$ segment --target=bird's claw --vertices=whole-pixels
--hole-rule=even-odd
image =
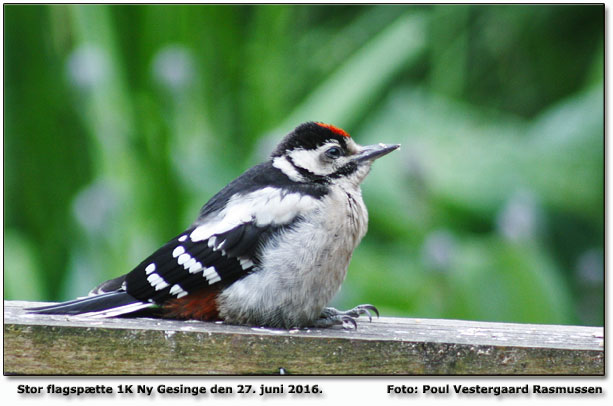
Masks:
[[[369,319],[369,322],[372,322],[372,316],[371,311],[375,313],[378,319],[379,315],[378,309],[374,306],[369,304],[365,304],[363,305],[359,305],[352,309],[346,312],[348,314],[356,318],[360,316],[361,315],[367,315]]]
[[[367,315],[371,323],[372,321],[372,316],[371,312],[374,312],[379,318],[379,311],[375,306],[368,304],[359,305],[347,311],[340,311],[331,307],[325,308],[320,318],[315,322],[315,327],[327,327],[340,324],[346,329],[353,329],[357,330],[357,324],[356,319],[362,315]]]
[[[342,324],[344,329],[353,329],[357,330],[357,323],[353,317],[349,316],[342,316],[341,319]]]

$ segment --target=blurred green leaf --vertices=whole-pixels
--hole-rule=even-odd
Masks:
[[[283,132],[301,122],[313,120],[338,123],[343,126],[350,126],[358,120],[360,115],[367,107],[367,102],[375,97],[398,73],[404,66],[417,59],[425,44],[424,14],[409,12],[399,16],[395,22],[387,27],[364,44],[364,46],[348,59],[328,78],[310,93],[307,97],[279,127],[276,133]],[[376,61],[376,69],[373,69],[373,61]]]
[[[602,222],[604,194],[604,111],[604,96],[602,84],[577,94],[551,107],[535,119],[529,131],[524,149],[526,156],[526,164],[523,168],[528,182],[549,203],[554,207],[576,212],[597,222]]]
[[[35,245],[17,231],[13,229],[4,229],[4,250],[11,253],[4,257],[4,269],[9,271],[4,273],[4,287],[5,297],[14,298],[21,300],[40,300],[43,296],[45,282],[40,278],[39,268],[40,266],[40,257],[36,250]]]
[[[518,244],[504,243],[490,239],[471,239],[464,242],[459,249],[456,268],[451,271],[448,283],[451,292],[448,302],[451,317],[465,317],[478,320],[505,321],[533,323],[570,324],[576,322],[576,317],[569,305],[571,301],[570,293],[554,263],[536,247],[533,240]]]

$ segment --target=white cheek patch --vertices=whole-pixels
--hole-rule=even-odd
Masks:
[[[350,154],[358,154],[363,148],[362,146],[356,143],[353,139],[349,138],[346,142],[346,147]]]
[[[303,196],[298,193],[287,193],[281,189],[267,187],[245,195],[235,194],[229,201],[225,209],[219,212],[216,216],[206,223],[195,228],[189,236],[193,242],[202,241],[223,233],[243,224],[253,221],[259,227],[271,225],[281,225],[289,223],[296,217],[315,208],[317,203],[317,199],[307,195]],[[209,241],[209,245],[215,246],[215,241]]]
[[[288,160],[287,157],[283,156],[281,157],[277,157],[273,159],[273,166],[283,172],[287,177],[293,181],[298,182],[303,182],[304,178]]]
[[[330,169],[325,166],[321,161],[320,156],[322,148],[315,150],[311,150],[297,149],[293,150],[289,153],[289,157],[295,165],[301,168],[305,169],[314,174],[323,176],[330,173]],[[327,145],[324,147],[328,148],[331,146]]]

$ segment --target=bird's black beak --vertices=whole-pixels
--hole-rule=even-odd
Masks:
[[[374,145],[364,146],[360,153],[355,156],[354,162],[360,163],[368,161],[371,162],[399,148],[400,144],[387,145],[381,143]]]

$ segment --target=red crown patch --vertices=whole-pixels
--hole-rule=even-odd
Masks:
[[[322,127],[326,128],[339,135],[350,138],[350,136],[347,132],[342,129],[329,124],[317,122],[316,124]]]

